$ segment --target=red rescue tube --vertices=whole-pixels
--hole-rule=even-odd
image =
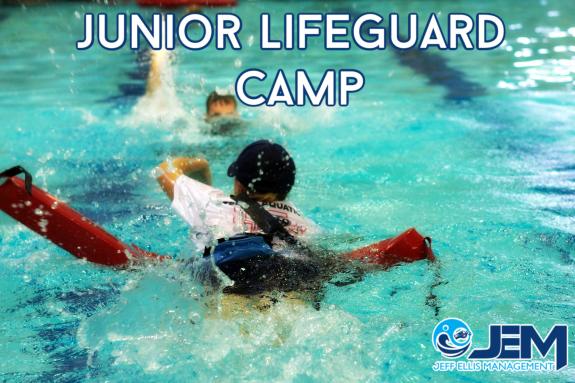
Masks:
[[[35,232],[77,257],[96,263],[109,266],[119,266],[126,265],[135,259],[150,258],[161,258],[154,254],[142,250],[135,246],[128,246],[117,239],[97,225],[50,194],[32,185],[29,194],[23,180],[17,177],[11,177],[0,185],[0,209]]]
[[[191,6],[208,7],[232,7],[237,5],[237,0],[136,0],[137,4],[144,7],[151,7],[174,8]]]
[[[424,237],[417,232],[415,228],[411,228],[399,235],[353,251],[342,255],[348,259],[377,264],[387,268],[400,263],[408,263],[420,260],[427,259],[434,262],[435,258],[431,246],[431,239]]]
[[[139,249],[136,245],[128,246],[120,241],[100,227],[47,192],[32,185],[30,175],[19,166],[2,173],[8,179],[0,185],[0,209],[35,232],[77,257],[102,265],[115,266],[122,266],[145,259],[162,259],[169,258]],[[342,255],[346,259],[381,265],[386,268],[402,263],[408,263],[424,259],[435,260],[431,245],[431,239],[424,237],[412,228],[396,236]],[[26,182],[13,175],[23,172],[27,175]]]

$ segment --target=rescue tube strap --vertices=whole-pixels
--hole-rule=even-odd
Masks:
[[[0,173],[0,178],[10,178],[20,174],[24,174],[25,189],[28,194],[32,195],[32,177],[30,173],[26,169],[21,166],[15,166],[5,170]]]
[[[433,262],[434,260],[435,262],[435,256],[432,249],[432,238],[428,236],[426,237],[424,237],[425,245],[426,243],[425,251],[425,255],[427,259]]]
[[[230,196],[253,220],[263,232],[277,237],[291,245],[301,245],[294,236],[290,234],[277,218],[275,217],[257,202],[251,198],[244,192],[237,195],[232,195]]]

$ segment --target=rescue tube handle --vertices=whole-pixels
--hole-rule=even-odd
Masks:
[[[431,237],[424,237],[425,245],[425,255],[428,260],[432,262],[436,261],[435,260],[435,256],[434,253],[432,249],[432,241]]]
[[[0,173],[0,178],[10,178],[20,174],[24,174],[25,189],[28,194],[32,195],[32,177],[30,173],[23,167],[18,165],[11,168],[5,170]]]

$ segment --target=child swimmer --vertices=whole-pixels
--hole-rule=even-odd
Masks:
[[[228,134],[240,129],[244,125],[239,117],[237,107],[237,101],[233,95],[220,94],[213,90],[208,96],[206,100],[206,107],[204,120],[210,124],[210,133],[215,134]],[[161,90],[165,83],[162,79],[168,69],[170,58],[170,53],[166,50],[152,50],[150,53],[150,67],[147,80],[145,97],[152,98]],[[175,93],[170,96],[175,98]]]
[[[246,272],[250,275],[247,280],[234,280],[234,286],[224,288],[224,292],[255,298],[255,306],[269,306],[278,299],[269,297],[270,292],[279,293],[280,297],[302,299],[318,305],[322,295],[323,285],[336,274],[343,273],[350,283],[359,279],[363,273],[374,266],[353,263],[332,253],[310,251],[306,244],[311,234],[318,233],[318,227],[301,213],[287,198],[295,182],[296,168],[292,156],[280,145],[267,140],[259,140],[247,146],[229,167],[227,173],[233,179],[233,192],[235,197],[244,193],[282,223],[287,232],[297,240],[303,247],[290,248],[285,241],[275,238],[272,243],[273,250],[280,255],[272,257],[274,261],[258,260],[253,269]],[[192,227],[192,239],[197,249],[209,248],[222,240],[241,234],[265,234],[240,204],[220,190],[211,186],[212,177],[208,161],[200,158],[176,158],[159,165],[158,182],[172,202],[172,207]],[[335,284],[346,284],[340,281]]]
[[[172,207],[194,229],[196,241],[200,248],[211,245],[214,240],[225,238],[244,233],[262,233],[246,212],[234,201],[222,191],[211,186],[211,173],[208,161],[200,158],[181,158],[166,161],[159,165],[161,174],[157,179],[161,187],[172,201]],[[295,163],[289,153],[280,145],[267,140],[259,140],[247,146],[229,167],[227,175],[234,178],[233,189],[234,195],[245,193],[260,204],[275,217],[281,219],[289,233],[297,238],[302,238],[317,230],[315,224],[303,216],[293,204],[286,199],[294,184],[296,171]]]

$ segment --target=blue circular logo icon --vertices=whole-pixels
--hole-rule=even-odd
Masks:
[[[447,318],[437,324],[433,332],[432,340],[435,350],[440,352],[444,357],[451,358],[458,358],[467,352],[471,345],[472,333],[467,323],[457,318]]]

